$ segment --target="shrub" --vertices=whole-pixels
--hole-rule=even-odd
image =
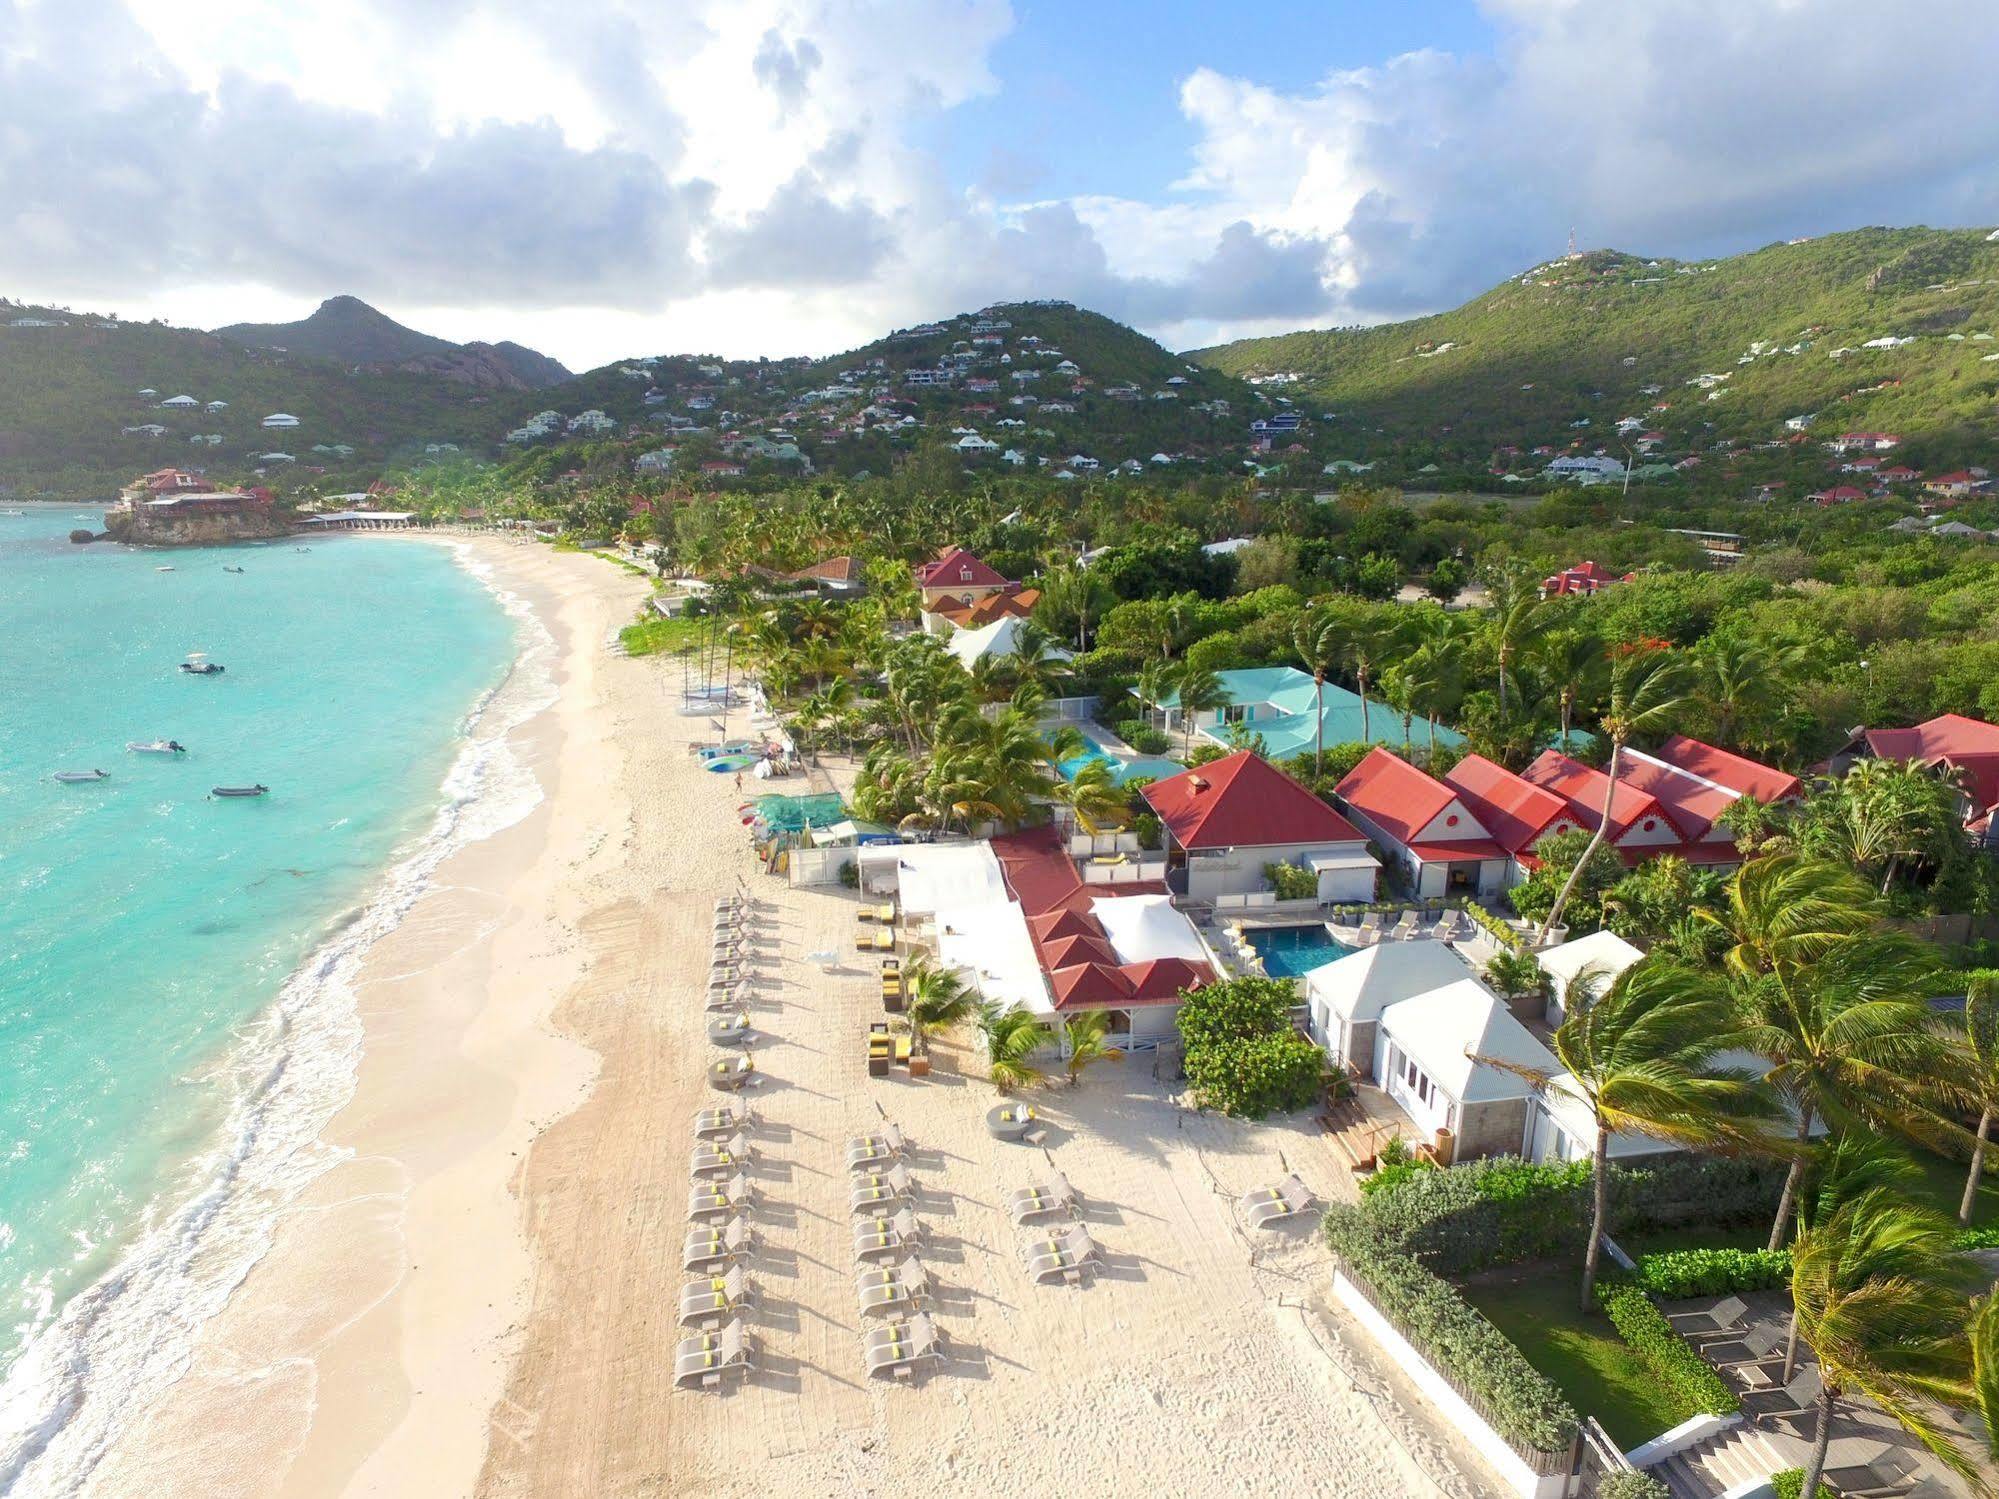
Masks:
[[[1164,755],[1174,747],[1174,740],[1170,734],[1155,726],[1139,722],[1132,726],[1129,734],[1120,734],[1126,743],[1141,754],[1153,756]]]
[[[839,883],[846,889],[856,889],[859,885],[859,876],[856,863],[852,859],[842,862],[838,872]]]
[[[1300,866],[1282,862],[1273,862],[1262,865],[1263,877],[1280,900],[1296,900],[1317,899],[1318,881],[1316,874]]]
[[[1143,850],[1153,851],[1160,849],[1163,844],[1163,824],[1157,815],[1149,811],[1139,812],[1133,819],[1130,828]]]
[[[1526,937],[1505,920],[1476,902],[1467,901],[1462,904],[1465,912],[1474,922],[1483,928],[1505,947],[1524,954],[1530,951]]]
[[[1632,1281],[1647,1293],[1666,1301],[1770,1289],[1786,1284],[1790,1275],[1790,1251],[1744,1250],[1729,1248],[1699,1248],[1646,1254],[1640,1257]]]
[[[1673,1329],[1655,1303],[1638,1286],[1627,1281],[1605,1281],[1596,1286],[1597,1299],[1620,1336],[1644,1362],[1654,1377],[1695,1412],[1716,1415],[1739,1414],[1741,1404],[1712,1367]]]
[[[1578,1414],[1553,1383],[1532,1367],[1518,1349],[1454,1289],[1411,1256],[1386,1243],[1360,1210],[1337,1204],[1327,1211],[1324,1230],[1329,1247],[1384,1315],[1428,1361],[1484,1405],[1500,1435],[1519,1446],[1544,1453],[1567,1450],[1579,1425]]]
[[[1779,1471],[1771,1476],[1770,1481],[1773,1499],[1801,1499],[1805,1473],[1800,1467]],[[1837,1495],[1821,1482],[1819,1486],[1819,1499],[1838,1499]]]
[[[1973,1250],[1999,1248],[1999,1223],[1961,1230],[1953,1240],[1954,1247],[1960,1250]]]
[[[1220,1039],[1187,1050],[1184,1067],[1198,1101],[1234,1117],[1261,1118],[1273,1112],[1290,1112],[1309,1106],[1318,1095],[1325,1062],[1324,1054],[1315,1044],[1291,1031],[1278,1034]]]
[[[1430,1172],[1402,1174],[1366,1195],[1366,1213],[1388,1239],[1446,1275],[1469,1274],[1495,1265],[1579,1253],[1585,1241],[1590,1200],[1590,1162],[1534,1165],[1513,1157],[1494,1157]],[[1609,1180],[1612,1224],[1640,1230],[1672,1226],[1692,1218],[1719,1225],[1765,1220],[1775,1205],[1783,1167],[1778,1163],[1680,1153],[1640,1167],[1612,1166]]]
[[[1597,1486],[1596,1493],[1599,1499],[1672,1499],[1671,1491],[1665,1483],[1645,1472],[1619,1472],[1604,1476]]]
[[[1176,1022],[1183,1044],[1190,1053],[1212,1042],[1273,1035],[1289,1028],[1289,1010],[1297,1003],[1295,989],[1288,981],[1246,976],[1213,984],[1183,995]]]

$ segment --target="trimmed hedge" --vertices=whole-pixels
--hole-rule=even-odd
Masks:
[[[1426,1359],[1484,1405],[1502,1438],[1538,1452],[1562,1452],[1571,1445],[1581,1418],[1560,1390],[1529,1364],[1518,1348],[1450,1285],[1382,1236],[1359,1209],[1338,1203],[1327,1211],[1324,1228],[1328,1245],[1368,1293],[1374,1304]]]
[[[1715,1415],[1739,1414],[1741,1405],[1716,1371],[1703,1361],[1692,1347],[1673,1329],[1655,1303],[1637,1285],[1627,1282],[1598,1282],[1596,1298],[1617,1331],[1659,1381],[1696,1412]]]
[[[1385,1237],[1446,1276],[1465,1275],[1498,1265],[1580,1253],[1586,1235],[1591,1193],[1589,1161],[1537,1166],[1513,1157],[1497,1157],[1403,1175],[1364,1196],[1364,1209]],[[1668,1228],[1690,1219],[1718,1225],[1766,1221],[1778,1200],[1783,1166],[1770,1161],[1675,1154],[1641,1167],[1610,1167],[1611,1223],[1614,1231]]]
[[[1652,1296],[1668,1300],[1766,1290],[1786,1285],[1791,1275],[1790,1250],[1745,1250],[1730,1248],[1698,1248],[1685,1250],[1656,1252],[1640,1256],[1631,1282]]]
[[[1959,1231],[1953,1241],[1954,1247],[1960,1250],[1999,1248],[1999,1223]]]
[[[1516,951],[1525,952],[1531,951],[1528,939],[1508,922],[1474,901],[1467,900],[1460,903],[1460,908],[1476,923],[1503,945]]]

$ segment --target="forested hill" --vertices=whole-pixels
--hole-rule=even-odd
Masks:
[[[378,368],[439,375],[482,387],[514,390],[540,389],[569,379],[569,371],[554,359],[512,342],[456,344],[402,325],[356,297],[344,295],[326,299],[308,318],[285,324],[236,324],[214,330],[219,337],[236,344]]]
[[[1870,228],[1785,244],[1714,261],[1682,262],[1601,250],[1535,267],[1451,312],[1393,324],[1255,338],[1191,352],[1189,360],[1245,379],[1298,376],[1268,387],[1333,413],[1357,459],[1419,444],[1440,462],[1481,460],[1500,445],[1601,443],[1617,454],[1615,423],[1628,415],[1666,436],[1668,450],[1706,449],[1722,438],[1753,442],[1786,438],[1786,419],[1816,415],[1813,433],[1876,429],[1921,437],[1935,461],[1971,461],[1992,455],[1994,397],[1999,387],[1999,244],[1986,231]]]

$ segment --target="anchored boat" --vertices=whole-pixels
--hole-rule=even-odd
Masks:
[[[186,752],[186,747],[171,739],[158,739],[147,742],[127,742],[126,747],[129,752],[139,754],[162,755],[178,755]]]
[[[100,769],[57,771],[52,778],[57,782],[70,783],[94,782],[109,779],[109,773]]]
[[[260,797],[268,794],[269,788],[261,784],[249,786],[216,786],[211,789],[211,796],[219,798],[241,798]]]
[[[203,652],[191,652],[179,666],[181,673],[196,675],[212,675],[222,673],[227,669],[219,664],[209,661]]]

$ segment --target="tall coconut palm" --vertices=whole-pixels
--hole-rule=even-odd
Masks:
[[[1087,1067],[1103,1062],[1123,1060],[1124,1051],[1112,1043],[1109,1014],[1101,1010],[1088,1010],[1071,1015],[1064,1021],[1065,1065],[1069,1086],[1074,1087]]]
[[[1543,1090],[1558,1090],[1582,1099],[1593,1120],[1592,1207],[1581,1294],[1582,1310],[1590,1311],[1608,1214],[1609,1144],[1615,1134],[1635,1134],[1685,1145],[1748,1144],[1761,1137],[1757,1125],[1777,1112],[1770,1091],[1749,1072],[1723,1065],[1719,1059],[1732,1044],[1739,1025],[1723,984],[1714,975],[1654,957],[1631,966],[1594,999],[1591,984],[1571,984],[1569,1011],[1551,1039],[1562,1072],[1547,1073],[1496,1060],[1493,1064],[1527,1077]]]
[[[1293,630],[1293,647],[1302,665],[1313,677],[1315,693],[1315,777],[1323,774],[1324,728],[1323,715],[1323,688],[1328,675],[1344,658],[1344,644],[1337,621],[1323,616],[1304,615],[1299,618]]]
[[[1975,1304],[1968,1331],[1973,1367],[1973,1390],[1975,1402],[1987,1435],[1987,1444],[1994,1458],[1999,1458],[1999,1291],[1994,1291]]]
[[[1779,852],[1746,861],[1728,881],[1721,910],[1696,910],[1696,918],[1721,929],[1729,942],[1723,961],[1731,972],[1749,981],[1766,974],[1792,974],[1839,945],[1878,926],[1882,906],[1872,889],[1846,866],[1789,852]]]
[[[928,1057],[930,1035],[958,1024],[971,1017],[978,1008],[978,997],[955,972],[941,967],[927,958],[919,956],[909,960],[902,969],[906,1001],[905,1013],[919,1053]]]
[[[1532,654],[1535,664],[1557,699],[1561,748],[1566,751],[1578,709],[1590,702],[1604,689],[1610,663],[1600,638],[1580,630],[1551,631],[1535,645]]]
[[[1497,669],[1498,704],[1502,719],[1507,713],[1509,677],[1518,660],[1549,627],[1550,616],[1535,583],[1525,571],[1515,567],[1492,580],[1490,590],[1493,606],[1490,627]]]
[[[1041,594],[1034,613],[1052,629],[1068,630],[1073,624],[1076,650],[1087,651],[1095,625],[1116,600],[1101,576],[1087,568],[1071,564],[1050,570],[1042,580]]]
[[[1947,1218],[1878,1187],[1844,1203],[1822,1222],[1805,1227],[1792,1249],[1791,1291],[1800,1338],[1817,1356],[1820,1383],[1814,1439],[1806,1459],[1801,1493],[1816,1494],[1841,1402],[1856,1397],[1869,1400],[1895,1419],[1952,1470],[1990,1492],[1989,1475],[1982,1474],[1962,1442],[1938,1423],[1939,1406],[1966,1406],[1974,1400],[1971,1340],[1966,1335],[1978,1273],[1974,1260],[1952,1249],[1953,1227]]]
[[[1968,981],[1964,1017],[1965,1032],[1962,1049],[1966,1091],[1970,1103],[1979,1113],[1968,1174],[1958,1214],[1959,1223],[1970,1225],[1982,1180],[1992,1124],[1999,1115],[1999,972],[1988,970],[1973,974]]]
[[[1767,1243],[1772,1250],[1782,1247],[1808,1160],[1807,1145],[1817,1124],[1839,1132],[1878,1130],[1915,1138],[1941,1148],[1961,1133],[1948,1117],[1952,1106],[1945,1092],[1949,1062],[1942,1026],[1928,1003],[1937,970],[1932,950],[1903,934],[1870,931],[1834,945],[1806,965],[1733,981],[1745,1047],[1772,1063],[1768,1078],[1795,1122],[1795,1151]]]
[[[1015,1006],[1003,1006],[993,1001],[985,1001],[978,1008],[978,1022],[988,1060],[990,1080],[1002,1094],[1039,1082],[1041,1074],[1030,1058],[1049,1041],[1049,1028],[1025,1010]]]
[[[1609,700],[1599,722],[1612,747],[1606,770],[1604,801],[1597,826],[1583,854],[1571,870],[1540,929],[1543,941],[1557,924],[1578,879],[1609,832],[1624,749],[1632,737],[1661,730],[1683,710],[1688,673],[1683,661],[1668,652],[1643,648],[1618,651],[1609,672]]]
[[[1094,833],[1104,828],[1120,826],[1130,817],[1131,797],[1118,782],[1116,773],[1105,760],[1093,759],[1078,767],[1072,775],[1053,787],[1054,798],[1070,807],[1086,830]]]
[[[1383,664],[1392,657],[1401,640],[1400,631],[1388,625],[1367,625],[1350,629],[1345,638],[1344,659],[1354,678],[1362,712],[1362,741],[1371,742],[1368,689]]]
[[[1184,754],[1191,756],[1196,719],[1200,713],[1219,710],[1229,706],[1231,699],[1219,676],[1213,671],[1190,664],[1176,676],[1177,707],[1183,719],[1185,734]]]
[[[1746,748],[1759,727],[1768,723],[1779,707],[1780,695],[1786,683],[1795,679],[1804,654],[1800,647],[1769,648],[1735,637],[1719,637],[1704,643],[1699,656],[1700,678],[1699,695],[1713,722],[1717,743],[1732,748]]]
[[[1170,663],[1162,660],[1148,660],[1139,668],[1135,689],[1139,701],[1146,714],[1146,723],[1151,724],[1153,713],[1162,709],[1166,700],[1174,691],[1174,673]]]

